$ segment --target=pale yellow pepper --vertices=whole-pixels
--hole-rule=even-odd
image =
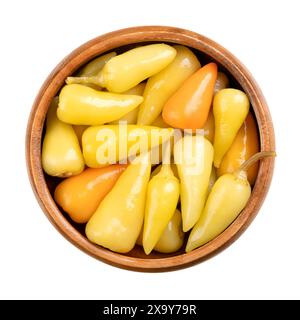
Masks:
[[[249,111],[250,105],[249,100],[246,94],[240,90],[236,89],[227,88],[219,91],[215,96],[213,102],[213,110],[215,121],[214,150],[215,151],[214,158],[214,166],[218,168],[225,154],[228,150],[232,144]]]
[[[207,193],[207,198],[213,186],[217,179],[217,176],[215,168],[212,166],[211,174],[210,175],[208,188]],[[175,177],[179,179],[177,167],[174,163],[171,163],[170,165],[172,170]],[[151,178],[155,176],[160,172],[162,165],[159,165],[153,170],[151,174]],[[180,203],[180,198],[179,201]]]
[[[99,82],[100,85],[106,88],[110,91],[119,93],[124,92],[135,86],[139,83],[159,72],[170,64],[174,59],[176,55],[176,50],[170,46],[165,44],[152,44],[138,47],[125,52],[109,60],[101,71]]]
[[[42,165],[45,172],[51,176],[66,177],[78,174],[84,170],[84,162],[79,143],[76,135],[71,125],[62,122],[57,118],[56,113],[58,100],[56,97],[51,104],[47,115],[46,126],[46,131],[42,148]]]
[[[181,213],[177,208],[172,217],[153,250],[158,252],[165,253],[172,253],[178,251],[182,247],[184,240],[184,233],[182,230],[182,220]],[[143,229],[142,229],[136,243],[141,246],[143,245]]]
[[[238,170],[231,174],[225,174],[218,178],[211,191],[207,200],[203,213],[191,232],[186,247],[186,253],[198,247],[203,245],[213,239],[226,229],[236,218],[246,205],[251,195],[251,187],[247,179],[247,169],[254,163],[262,158],[270,156],[275,156],[275,152],[269,152],[265,151],[256,154],[246,161]]]
[[[141,230],[143,223],[147,188],[150,175],[151,167],[148,155],[143,154],[133,163],[129,165],[120,177],[113,188],[102,201],[94,214],[86,225],[86,235],[90,241],[116,252],[123,253],[129,252],[134,246]]]
[[[57,111],[57,115],[60,120],[67,123],[75,125],[100,125],[120,118],[137,107],[143,100],[143,96],[131,95],[115,94],[107,92],[102,92],[80,84],[70,84],[64,86],[59,95],[59,105]]]
[[[198,220],[204,207],[207,196],[207,192],[212,168],[213,154],[213,148],[210,142],[201,135],[197,135],[193,136],[185,136],[175,143],[174,152],[174,160],[177,166],[178,172],[180,178],[181,188],[180,192],[181,208],[183,223],[183,231],[186,232],[192,228]]]
[[[139,110],[139,107],[137,107],[119,119],[118,119],[114,121],[110,122],[110,124],[119,124],[120,121],[126,121],[127,124],[136,124]],[[132,88],[125,92],[124,93],[124,94],[131,95],[135,95],[142,96],[144,91],[145,85],[147,84],[143,83],[141,83],[136,86]]]
[[[96,126],[88,128],[84,133],[82,139],[82,145],[85,162],[87,166],[95,168],[115,163],[120,160],[125,160],[129,157],[131,158],[136,155],[156,147],[169,140],[173,133],[174,129],[168,128],[170,129],[148,126],[126,125],[105,125],[103,126]]]
[[[165,103],[182,84],[185,80],[201,67],[201,66],[197,58],[190,49],[180,45],[175,45],[174,47],[177,52],[175,59],[168,66],[158,73],[148,79],[144,93],[144,100],[139,109],[138,120],[137,124],[142,125],[151,125],[161,112]]]
[[[143,246],[146,254],[150,254],[153,249],[160,238],[173,215],[177,205],[179,197],[179,192],[180,188],[179,184],[179,180],[175,177],[169,164],[163,164],[160,172],[150,180],[147,191],[145,214],[143,237]]]
[[[174,214],[167,226],[163,232],[160,238],[156,244],[154,248],[154,250],[162,253],[172,253],[177,251],[182,247],[184,240],[184,233],[182,230],[182,220],[181,213],[180,211],[176,209]]]
[[[231,174],[225,174],[217,180],[210,193],[204,210],[199,220],[192,230],[187,243],[186,250],[188,252],[206,243],[211,240],[223,231],[237,216],[245,206],[251,194],[251,188],[248,182],[242,178],[236,177]]]
[[[212,166],[211,174],[210,175],[208,188],[207,195],[209,194],[214,184],[217,179],[217,176],[215,168]],[[171,163],[170,165],[173,173],[175,177],[179,179],[179,177],[177,167],[175,163]],[[162,167],[162,165],[159,165],[153,170],[151,174],[151,178],[157,175],[160,171]]]

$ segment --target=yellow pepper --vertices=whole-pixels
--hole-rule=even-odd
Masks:
[[[85,78],[85,82],[94,84],[106,88],[111,92],[122,93],[132,88],[144,80],[159,72],[174,60],[176,54],[176,50],[170,46],[165,44],[152,44],[150,45],[142,46],[127,51],[110,59],[105,65],[99,74],[95,76]]]
[[[210,175],[208,188],[207,192],[207,196],[208,196],[214,184],[217,179],[216,171],[214,167],[212,167],[211,173]],[[175,177],[179,179],[177,167],[174,163],[171,163],[170,165],[172,170]],[[159,165],[153,170],[151,174],[151,178],[155,176],[160,172],[162,165]]]
[[[110,122],[110,124],[117,124],[121,121],[126,121],[128,125],[129,124],[136,124],[139,110],[139,107],[137,107],[119,119],[118,119],[114,121]],[[145,83],[141,83],[136,86],[132,88],[125,92],[124,93],[124,94],[131,95],[135,95],[142,96],[144,91],[145,85]]]
[[[59,105],[57,111],[57,115],[60,120],[67,123],[77,125],[100,125],[120,118],[137,107],[143,100],[143,97],[135,95],[122,95],[98,91],[83,85],[77,84],[70,84],[64,86],[59,95]]]
[[[243,92],[239,90],[235,89],[223,89],[218,92],[215,96],[213,102],[213,110],[215,121],[214,151],[214,164],[217,169],[219,167],[223,157],[230,147],[233,142],[238,131],[242,125],[249,111],[250,104],[247,95]]]
[[[239,170],[231,174],[225,174],[218,178],[211,191],[207,200],[203,213],[191,232],[186,247],[186,252],[189,252],[198,247],[208,242],[217,236],[227,228],[236,218],[246,205],[251,195],[251,188],[247,178],[246,171],[253,163],[262,158],[268,156],[275,156],[275,152],[261,152],[256,154],[245,162],[244,163]]]
[[[259,151],[259,138],[256,123],[253,115],[249,112],[247,117],[239,131],[236,136],[235,139],[230,148],[225,155],[218,170],[218,177],[226,173],[231,173],[235,171],[248,159],[253,155]],[[254,185],[258,171],[258,163],[253,164],[247,172],[247,177],[250,185]]]
[[[181,185],[180,195],[181,199],[181,208],[183,223],[183,231],[187,231],[191,229],[198,220],[202,212],[206,200],[212,166],[213,156],[213,148],[210,142],[200,134],[195,136],[184,136],[183,138],[176,142],[174,149],[174,159],[177,166]]]
[[[144,80],[164,69],[176,56],[176,50],[170,46],[163,44],[154,44],[135,48],[112,58],[98,74],[89,76],[75,77],[67,77],[67,83],[79,83],[98,86],[107,88],[111,92],[122,93],[132,88]]]
[[[158,73],[148,79],[144,93],[144,100],[139,109],[138,120],[137,124],[142,125],[151,125],[155,119],[159,116],[165,103],[169,99],[188,77],[192,75],[195,71],[201,67],[201,66],[197,58],[192,51],[185,47],[180,45],[175,45],[174,47],[177,52],[175,59],[168,66]]]
[[[172,253],[177,251],[182,247],[184,240],[184,234],[182,230],[182,222],[181,213],[180,211],[176,209],[175,212],[172,217],[167,226],[163,232],[160,238],[156,244],[154,248],[154,250],[162,253]]]
[[[150,180],[147,191],[145,214],[143,237],[143,246],[146,254],[150,254],[166,228],[173,215],[177,205],[179,197],[179,190],[180,188],[178,179],[174,175],[169,164],[163,164],[160,172]]]
[[[156,147],[169,140],[173,133],[173,129],[168,129],[149,126],[144,126],[130,125],[126,126],[120,125],[106,125],[102,126],[96,126],[88,128],[84,133],[82,139],[83,155],[87,166],[95,168],[115,163],[120,160],[125,160],[129,157],[131,158],[136,155]]]
[[[135,159],[134,163],[130,164],[120,177],[113,188],[102,201],[94,214],[86,225],[86,234],[89,240],[97,244],[119,253],[128,253],[134,246],[141,230],[143,222],[147,187],[150,175],[151,167],[148,154],[144,154]]]
[[[172,217],[153,250],[163,253],[170,253],[178,251],[182,247],[184,240],[184,233],[182,230],[182,220],[181,213],[177,208]],[[135,244],[142,246],[143,244],[143,227]]]
[[[102,69],[107,62],[112,58],[116,56],[116,52],[111,52],[106,54],[105,54],[93,59],[93,60],[88,63],[79,71],[78,76],[83,77],[83,76],[87,77],[92,76],[96,76]]]
[[[51,176],[66,177],[78,174],[84,170],[84,162],[79,143],[76,135],[71,125],[62,122],[57,118],[56,113],[58,100],[56,97],[52,102],[47,115],[46,126],[46,131],[42,148],[42,165],[45,172]]]
[[[212,166],[211,174],[210,175],[208,188],[207,193],[207,197],[210,192],[214,184],[217,179],[217,176],[215,168]],[[175,177],[179,179],[179,177],[177,167],[175,163],[171,163],[170,165],[173,173]],[[159,165],[153,170],[151,174],[151,178],[157,175],[160,171],[162,167],[162,165]],[[249,170],[250,172],[250,169]],[[180,199],[179,200],[180,202]]]
[[[128,90],[144,80],[159,72],[170,64],[174,59],[176,55],[176,50],[170,46],[165,44],[153,44],[149,45],[138,47],[128,51],[113,58],[106,64],[101,73],[101,82],[110,92],[123,92]]]

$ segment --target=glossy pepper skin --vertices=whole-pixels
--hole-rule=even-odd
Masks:
[[[87,168],[79,175],[66,179],[60,183],[58,185],[55,190],[54,197],[55,201],[62,207],[64,211],[68,213],[72,220],[78,223],[86,223],[96,210],[100,203],[106,195],[112,188],[126,167],[125,165],[112,165],[107,167],[99,169],[95,169]]]
[[[146,151],[153,148],[170,139],[173,133],[173,129],[160,128],[149,126],[144,126],[130,125],[126,126],[112,125],[107,125],[103,126],[96,126],[88,128],[83,134],[82,141],[83,153],[86,165],[93,168],[104,166],[114,163],[117,161],[126,159],[142,151]]]
[[[67,123],[75,125],[99,125],[118,119],[134,109],[143,101],[143,97],[135,95],[123,95],[106,92],[102,92],[86,86],[78,84],[71,84],[69,85],[65,85],[61,91],[59,97],[59,103],[57,111],[57,115],[60,120]]]
[[[214,63],[209,63],[197,71],[185,81],[182,85],[168,100],[164,106],[162,114],[164,121],[174,128],[189,129],[199,129],[203,127],[207,119],[213,96],[215,82],[217,78],[217,65]]]
[[[244,162],[259,151],[260,146],[258,132],[255,120],[252,114],[250,111],[247,117],[242,126],[238,132],[231,146],[223,158],[223,159],[217,173],[219,177],[220,176],[226,173],[232,173],[236,171]],[[258,163],[254,163],[248,170],[247,173],[247,177],[250,185],[254,185],[258,171]]]
[[[194,136],[185,136],[175,144],[174,151],[174,159],[177,166],[178,172],[180,178],[181,188],[180,192],[181,208],[183,223],[183,231],[185,232],[191,229],[199,219],[205,204],[212,167],[213,155],[213,148],[211,144],[207,139],[200,135]]]
[[[179,185],[179,180],[175,177],[169,164],[163,164],[161,171],[150,180],[147,190],[144,225],[143,236],[143,246],[146,254],[150,254],[153,249],[160,238],[172,217],[176,208],[178,202],[180,186]]]
[[[208,188],[207,192],[207,196],[208,196],[214,184],[217,179],[216,171],[214,167],[212,166],[211,174],[210,175]],[[179,179],[177,167],[174,163],[171,163],[171,168],[175,177]],[[160,172],[162,165],[159,165],[153,170],[151,174],[151,178],[158,174]],[[180,202],[180,199],[179,200]]]
[[[211,191],[207,200],[203,213],[191,232],[186,247],[186,252],[190,252],[196,248],[205,244],[217,236],[227,228],[236,218],[246,205],[251,195],[251,187],[247,179],[247,171],[249,167],[262,158],[270,156],[275,156],[275,152],[264,151],[254,155],[249,159],[236,171],[230,174],[225,174],[218,178]]]
[[[85,229],[87,237],[90,241],[116,252],[123,253],[129,252],[134,246],[141,230],[143,222],[147,188],[150,175],[151,167],[149,159],[145,159],[145,155],[141,155],[134,163],[130,164],[120,177],[113,188],[102,201],[96,211],[87,224]]]
[[[161,112],[165,103],[176,90],[181,86],[184,81],[200,68],[200,64],[196,56],[192,52],[192,51],[185,47],[180,45],[175,45],[174,47],[177,52],[175,59],[168,66],[158,73],[148,79],[144,93],[144,100],[139,109],[138,120],[137,124],[142,125],[151,125]]]
[[[79,143],[76,135],[71,125],[62,122],[57,118],[56,113],[58,100],[56,97],[51,104],[47,115],[46,124],[46,131],[42,148],[42,165],[45,172],[51,176],[66,177],[78,174],[82,172],[84,168],[84,162]]]
[[[172,217],[153,250],[158,252],[165,253],[170,253],[178,251],[182,247],[184,240],[184,233],[182,230],[182,220],[181,213],[177,208]],[[136,243],[141,246],[143,245],[143,229],[138,238]]]
[[[127,51],[109,60],[101,71],[99,81],[100,86],[107,88],[111,92],[121,93],[127,91],[141,82],[159,72],[170,64],[174,59],[176,55],[176,50],[171,46],[164,44],[152,44],[135,48]]]
[[[225,174],[218,179],[214,185],[209,195],[203,212],[190,234],[186,248],[186,252],[189,252],[213,239],[230,225],[245,206],[251,194],[251,187],[246,178],[241,176],[236,176],[232,174]]]
[[[136,108],[135,108],[131,111],[123,116],[121,118],[114,121],[110,122],[110,124],[119,124],[120,121],[126,121],[128,125],[129,124],[136,124],[137,122],[137,118],[140,106]],[[141,83],[136,86],[132,88],[125,92],[124,93],[124,94],[131,95],[135,95],[142,96],[144,91],[145,85],[145,83]]]
[[[229,149],[233,142],[249,111],[250,105],[249,100],[246,94],[240,90],[236,89],[227,88],[219,91],[214,97],[213,106],[213,110],[215,121],[214,152],[215,150],[214,159],[214,165],[217,169],[219,167],[223,158],[225,154]]]
[[[182,247],[184,240],[184,234],[182,230],[182,220],[181,213],[180,211],[176,209],[175,212],[172,217],[167,226],[163,232],[160,238],[156,244],[154,248],[154,250],[162,253],[172,253],[177,251]]]

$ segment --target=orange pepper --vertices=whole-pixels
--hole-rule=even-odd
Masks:
[[[233,143],[230,148],[225,155],[217,172],[218,176],[220,176],[226,173],[232,173],[236,171],[243,163],[253,155],[259,152],[259,138],[256,123],[253,116],[250,112],[247,117],[239,131]],[[250,184],[254,185],[258,171],[259,162],[255,162],[247,171],[247,177]]]
[[[169,99],[164,106],[162,114],[164,121],[171,126],[175,128],[188,129],[193,129],[203,128],[208,116],[214,92],[214,87],[217,77],[217,65],[214,63],[209,63],[197,71],[183,83],[183,84]]]
[[[80,174],[64,180],[57,186],[54,195],[55,201],[68,213],[72,220],[78,223],[86,223],[96,210],[100,203],[106,195],[112,188],[121,174],[125,169],[127,165],[120,165],[116,164],[103,168],[88,168]]]

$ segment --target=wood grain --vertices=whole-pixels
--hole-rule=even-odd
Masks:
[[[162,42],[182,44],[191,47],[204,61],[216,61],[221,68],[231,77],[231,82],[242,88],[247,93],[254,111],[259,129],[261,150],[275,150],[275,139],[272,121],[266,101],[260,89],[250,73],[240,61],[224,48],[210,39],[193,32],[173,27],[145,26],[118,30],[98,37],[82,45],[61,61],[48,77],[42,86],[34,102],[28,122],[26,138],[26,156],[28,172],[31,184],[39,204],[48,218],[58,231],[77,247],[94,257],[112,265],[136,271],[167,271],[189,266],[204,260],[216,254],[228,246],[239,237],[255,217],[263,203],[271,182],[274,165],[274,159],[270,158],[265,159],[261,162],[256,182],[250,199],[246,207],[232,224],[219,236],[205,245],[189,253],[182,251],[175,254],[166,254],[152,253],[147,257],[138,246],[127,255],[115,253],[89,242],[85,236],[81,227],[71,222],[65,214],[58,208],[51,195],[53,188],[57,183],[53,178],[44,175],[41,165],[41,146],[45,116],[51,101],[63,85],[66,77],[71,75],[83,65],[95,57],[110,50],[121,50],[135,44],[153,42]]]

